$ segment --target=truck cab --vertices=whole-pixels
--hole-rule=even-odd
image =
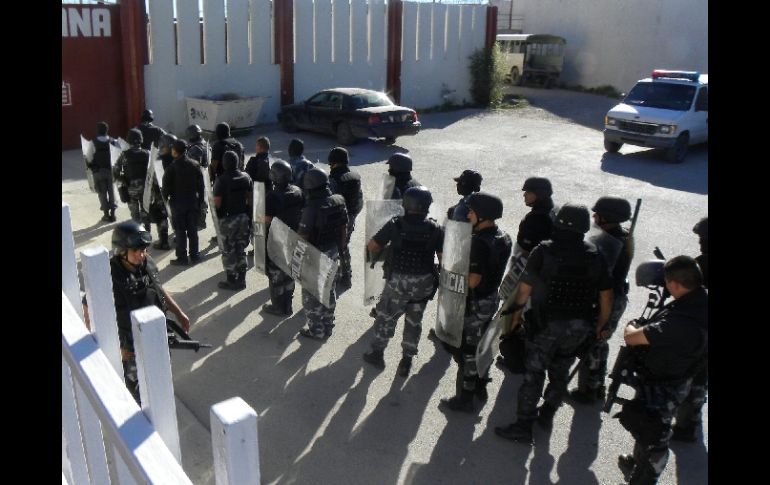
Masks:
[[[708,75],[690,71],[654,70],[650,78],[639,80],[622,102],[611,109],[605,117],[604,144],[606,152],[617,153],[624,144],[664,149],[667,161],[680,164],[686,156],[689,146],[708,141]]]

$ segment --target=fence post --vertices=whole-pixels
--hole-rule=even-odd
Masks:
[[[105,354],[119,376],[123,377],[123,370],[120,352],[110,266],[108,252],[103,246],[81,250],[82,271],[84,279],[88,309],[92,330],[100,347]]]
[[[496,40],[497,29],[498,7],[489,5],[486,8],[486,19],[485,42],[485,48],[491,49],[494,44]]]
[[[78,484],[86,484],[90,483],[80,429],[80,425],[76,408],[73,381],[71,377],[69,368],[63,356],[62,357],[62,417],[63,429],[66,443],[67,455],[70,464],[71,476],[71,482]]]
[[[216,484],[221,485],[260,484],[260,478],[257,427],[257,413],[241,397],[234,397],[211,406],[210,417]]]
[[[92,483],[97,484],[106,484],[110,483],[110,477],[106,459],[103,434],[98,416],[94,410],[85,393],[79,384],[75,381],[74,385],[77,404],[77,408],[85,450],[85,454]]]
[[[69,205],[62,201],[62,242],[61,246],[62,252],[62,290],[74,308],[81,320],[83,320],[82,306],[81,302],[78,275],[71,221]]]
[[[142,409],[173,455],[181,465],[181,453],[176,412],[165,314],[156,306],[148,306],[131,312],[132,327],[138,372],[138,377]]]

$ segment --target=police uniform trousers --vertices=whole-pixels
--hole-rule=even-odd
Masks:
[[[689,393],[692,379],[688,379],[675,383],[662,383],[658,384],[641,382],[637,386],[634,401],[642,405],[649,412],[648,416],[649,422],[638,425],[646,431],[644,435],[637,433],[633,452],[635,467],[631,474],[630,483],[637,485],[655,484],[666,466],[669,456],[669,442],[672,434],[671,425],[676,409],[686,398]]]
[[[305,289],[302,290],[302,302],[306,317],[308,328],[314,337],[321,338],[331,336],[334,325],[334,313],[336,306],[336,274],[330,290],[330,308],[325,307],[318,299]],[[339,251],[335,246],[334,248],[322,251],[322,252],[335,261],[339,261]]]
[[[295,283],[291,276],[282,271],[268,256],[266,259],[266,272],[268,277],[270,296],[272,305],[278,308],[284,309],[286,312],[290,312],[295,287]]]
[[[578,388],[583,391],[595,390],[604,385],[605,378],[607,374],[607,364],[609,352],[609,346],[608,341],[617,328],[619,322],[627,307],[628,299],[626,295],[615,295],[607,327],[611,334],[606,339],[598,344],[591,347],[588,353],[584,358],[588,360],[580,366],[578,374]]]
[[[247,270],[247,261],[245,249],[248,243],[249,237],[249,221],[248,216],[245,212],[225,217],[220,220],[220,232],[223,240],[222,257],[223,266],[227,274],[234,277],[239,274],[245,274]]]
[[[395,333],[395,328],[400,317],[405,314],[405,322],[402,343],[403,355],[411,357],[416,355],[419,340],[421,333],[421,324],[425,308],[435,285],[435,276],[431,273],[417,275],[393,272],[388,281],[375,308],[376,316],[374,323],[374,338],[370,345],[376,350],[384,350]]]
[[[348,243],[344,249],[340,251],[340,263],[338,275],[338,279],[351,281],[352,277],[351,257],[349,247],[350,238],[355,227],[355,223],[356,215],[352,215],[348,212],[347,237],[347,243]]]
[[[702,421],[701,410],[706,401],[708,385],[708,364],[707,359],[702,368],[693,378],[689,393],[676,412],[676,426],[687,428],[700,426]]]
[[[534,335],[526,340],[525,374],[518,392],[517,416],[520,421],[533,420],[537,417],[537,405],[543,390],[546,371],[548,371],[549,383],[543,395],[544,401],[554,408],[558,408],[562,403],[567,390],[569,370],[575,360],[577,351],[586,338],[591,338],[593,324],[584,319],[551,319]]]
[[[197,224],[199,213],[199,206],[197,200],[191,199],[186,199],[178,200],[172,196],[171,202],[172,218],[172,225],[176,234],[176,246],[175,253],[177,258],[181,260],[188,260],[188,239],[189,241],[189,257],[196,258],[199,256],[199,239],[198,235]]]
[[[132,220],[139,224],[147,223],[147,212],[143,205],[143,198],[145,181],[141,179],[135,179],[129,181],[128,187],[129,199],[128,205]]]
[[[475,391],[478,378],[478,373],[476,359],[476,350],[481,339],[496,311],[500,300],[498,292],[495,292],[483,298],[467,300],[463,324],[462,341],[459,356],[458,380],[462,378],[462,389],[469,391]]]
[[[113,210],[117,208],[115,201],[115,195],[111,168],[101,168],[92,173],[93,174],[95,189],[98,195],[101,211],[106,211]]]

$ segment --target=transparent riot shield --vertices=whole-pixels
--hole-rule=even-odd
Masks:
[[[267,237],[266,225],[264,221],[265,215],[266,191],[264,182],[254,182],[253,187],[253,228],[252,241],[254,249],[254,268],[260,274],[266,274],[266,235]]]
[[[151,160],[152,167],[154,171],[155,177],[158,183],[158,186],[161,190],[163,187],[162,182],[163,180],[164,170],[161,158],[156,158]],[[162,196],[162,189],[161,192],[161,197],[164,203],[166,209],[167,217],[171,218],[171,212],[169,204],[165,197]]]
[[[314,296],[322,304],[328,308],[331,304],[331,292],[339,266],[336,262],[301,237],[278,218],[271,220],[270,230],[267,240],[267,253],[272,262]]]
[[[607,265],[609,271],[612,272],[621,252],[624,244],[619,240],[600,228],[593,225],[588,234],[586,239],[594,244],[602,255]]]
[[[152,199],[152,186],[155,179],[155,172],[153,162],[158,156],[158,151],[155,145],[151,145],[144,188],[142,204],[145,211],[149,213],[149,209]],[[170,213],[168,213],[169,217]]]
[[[127,150],[131,147],[130,146],[122,137],[118,137],[117,140],[120,147],[120,150],[123,151]]]
[[[401,200],[367,200],[366,205],[365,238],[364,255],[365,259],[364,272],[364,305],[376,304],[385,286],[384,271],[384,264],[387,257],[387,250],[381,251],[376,260],[370,260],[366,247],[369,240],[391,219],[404,213]]]
[[[445,229],[443,252],[439,283],[437,305],[437,318],[435,328],[436,335],[443,341],[452,346],[461,347],[466,298],[468,292],[467,281],[469,269],[472,227],[470,223],[448,220]]]
[[[209,207],[212,220],[216,235],[218,247],[221,253],[223,251],[223,241],[218,217],[216,211],[216,207],[213,198],[213,192],[208,169],[209,168],[201,167],[204,180],[204,188]]]
[[[377,193],[379,196],[374,198],[374,200],[390,200],[395,187],[395,177],[386,173],[383,176]]]
[[[429,209],[428,217],[434,219],[440,226],[444,226],[447,219],[446,214],[446,209],[438,202],[434,201],[431,205]]]
[[[81,145],[87,180],[89,188],[91,192],[96,192],[94,180],[92,171],[88,166],[91,162],[93,158],[95,151],[94,146],[92,142],[86,139],[81,135],[80,137],[81,141]]]

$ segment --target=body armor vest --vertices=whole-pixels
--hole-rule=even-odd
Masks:
[[[434,219],[427,219],[417,222],[410,222],[401,217],[393,218],[396,232],[392,240],[392,270],[400,273],[411,274],[424,274],[433,272],[434,256],[440,232],[440,228]]]

